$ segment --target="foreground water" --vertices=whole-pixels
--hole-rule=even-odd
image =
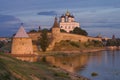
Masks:
[[[76,73],[79,75],[81,75],[91,79],[92,80],[120,80],[120,51],[102,51],[100,52],[91,53],[87,53],[83,54],[85,53],[78,55],[64,55],[50,56],[46,57],[46,60],[51,63],[55,65],[56,66],[68,71]],[[97,76],[92,76],[91,74],[93,73],[97,73]]]
[[[76,72],[79,74],[89,78],[92,80],[120,80],[120,51],[103,51],[98,53],[96,52],[97,53],[92,53],[88,55],[89,57],[88,62],[87,60],[87,65],[85,65],[85,67]],[[91,72],[92,73],[94,72],[98,74],[98,76],[91,76]]]

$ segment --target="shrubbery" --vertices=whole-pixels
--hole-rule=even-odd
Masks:
[[[103,43],[100,41],[94,40],[85,42],[73,41],[67,40],[63,40],[60,42],[55,44],[54,50],[77,50],[89,48],[102,47],[103,47]]]
[[[119,38],[117,39],[108,39],[106,43],[106,46],[120,46],[120,39]]]
[[[88,34],[86,31],[78,27],[76,27],[76,29],[75,27],[73,31],[70,31],[70,33],[82,35],[87,36]]]
[[[49,44],[48,34],[47,36],[48,30],[47,29],[43,29],[41,35],[41,36],[39,40],[40,46],[42,50],[42,51],[46,51],[47,48]]]

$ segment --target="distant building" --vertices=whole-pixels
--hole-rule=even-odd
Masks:
[[[66,32],[70,32],[71,31],[76,27],[80,27],[80,25],[77,21],[76,23],[74,16],[70,14],[71,13],[67,11],[67,12],[60,17],[60,24],[59,22],[60,29],[64,29]]]
[[[12,40],[12,45],[11,54],[18,59],[25,61],[29,61],[32,62],[36,61],[36,56],[33,52],[33,47],[31,38],[30,38],[24,29],[22,25],[21,26],[18,31],[15,35]]]
[[[0,41],[8,42],[8,39],[10,38],[4,37],[0,37]]]

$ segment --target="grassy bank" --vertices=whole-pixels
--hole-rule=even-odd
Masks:
[[[53,67],[52,67],[49,65],[45,63],[41,62],[29,63],[31,62],[25,62],[18,60],[14,58],[9,55],[4,54],[0,54],[0,80],[72,80],[68,74],[63,72],[59,70],[57,70]]]
[[[99,41],[94,41],[96,40],[86,42],[82,43],[84,42],[78,42],[66,40],[64,40],[60,42],[55,44],[53,51],[83,51],[95,49],[93,50],[98,49],[104,48],[103,43]]]

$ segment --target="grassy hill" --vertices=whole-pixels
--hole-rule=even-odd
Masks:
[[[7,54],[0,53],[0,80],[72,80],[67,73],[65,73],[59,70],[56,69],[58,68],[52,67],[49,65],[45,63],[41,62],[33,62],[35,63],[28,62],[24,62],[16,59]]]

